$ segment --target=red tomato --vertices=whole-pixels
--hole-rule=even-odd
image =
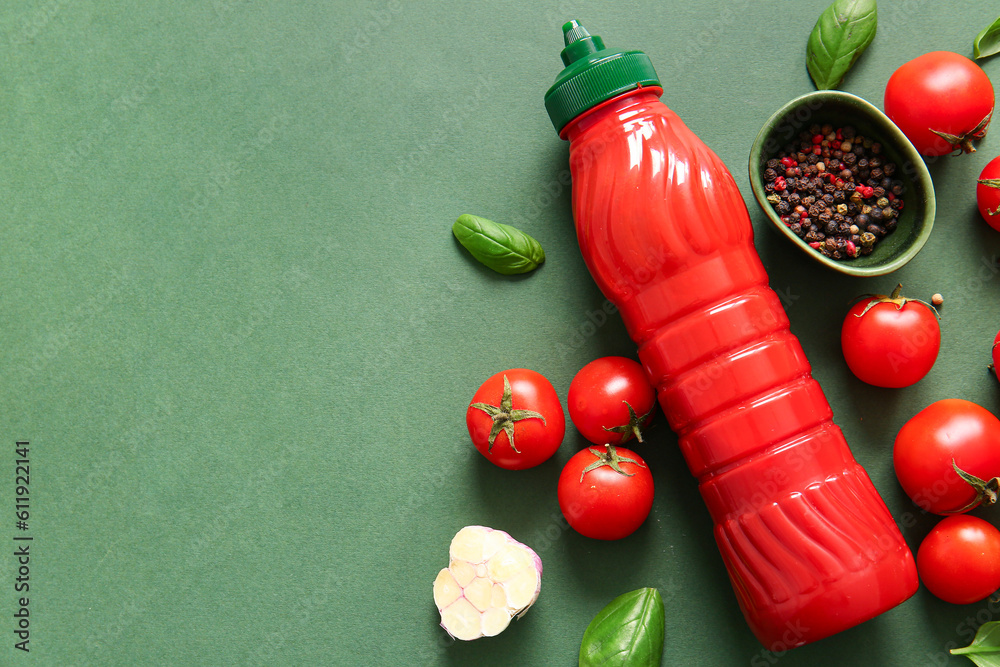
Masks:
[[[927,304],[900,296],[901,286],[897,287],[889,297],[879,295],[860,301],[850,309],[843,323],[841,337],[843,353],[850,370],[862,381],[880,387],[896,388],[910,386],[924,377],[935,363],[940,347],[940,329],[934,309]]]
[[[886,114],[903,132],[922,155],[945,155],[957,149],[973,152],[972,141],[982,139],[987,132],[994,105],[994,91],[989,78],[978,65],[966,57],[956,53],[939,51],[922,55],[902,65],[890,78],[885,89],[884,104]]]
[[[922,509],[939,514],[948,514],[966,511],[983,499],[974,486],[962,479],[952,465],[981,480],[991,480],[1000,474],[1000,420],[987,410],[972,402],[960,399],[944,399],[931,404],[908,421],[900,430],[895,440],[893,458],[895,472],[904,491]]]
[[[620,539],[633,533],[643,522],[651,510],[653,499],[653,478],[642,458],[630,450],[607,444],[603,452],[600,448],[588,448],[580,451],[567,462],[559,478],[557,495],[560,507],[570,526],[586,537],[604,540]]]
[[[994,374],[1000,373],[1000,349],[1000,332],[998,332],[993,343],[991,355],[993,364],[992,365]],[[1000,379],[1000,374],[996,376]]]
[[[475,446],[485,457],[500,467],[513,470],[529,468],[538,465],[551,457],[562,442],[565,431],[565,418],[561,403],[551,383],[537,372],[526,369],[510,369],[494,375],[484,382],[476,392],[468,408],[466,418],[468,430]]]
[[[994,229],[1000,231],[1000,156],[987,163],[977,181],[976,195],[978,208],[985,221]]]
[[[936,525],[922,542],[918,550],[916,560],[919,577],[930,592],[946,602],[957,604],[971,604],[984,599],[1000,588],[1000,531],[985,520],[970,515],[959,515],[945,518]]]
[[[640,428],[651,421],[656,399],[655,393],[639,363],[624,357],[610,356],[597,359],[584,366],[571,381],[568,394],[568,409],[571,420],[584,437],[595,444],[610,443],[618,446],[634,436],[642,442]]]

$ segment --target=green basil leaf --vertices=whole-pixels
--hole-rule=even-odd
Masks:
[[[974,57],[978,59],[985,58],[1000,53],[1000,18],[999,18],[977,35],[974,42]]]
[[[601,610],[588,626],[584,633],[579,656],[579,667],[610,667],[614,666],[643,667],[658,667],[661,663],[664,642],[665,620],[662,600],[657,588],[644,588],[618,596]]]
[[[877,11],[876,0],[836,0],[820,16],[810,35],[807,46],[807,69],[819,90],[836,88],[861,54],[874,39],[877,26]]]
[[[528,272],[538,267],[545,259],[544,251],[538,241],[514,227],[489,220],[475,215],[462,214],[454,224],[452,231],[461,244],[479,261],[488,267],[502,274],[508,275]]]
[[[964,655],[980,667],[1000,667],[1000,621],[992,621],[982,625],[977,632],[975,637],[969,646],[950,650],[951,654]]]

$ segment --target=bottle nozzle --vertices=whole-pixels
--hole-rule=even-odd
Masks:
[[[570,20],[562,26],[564,33],[565,47],[580,39],[591,36],[585,27],[579,24],[579,22],[575,20]]]
[[[606,49],[601,36],[592,36],[577,20],[571,20],[563,25],[565,47],[561,54],[564,65],[568,65],[588,55]]]

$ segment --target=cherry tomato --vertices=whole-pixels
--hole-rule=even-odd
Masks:
[[[984,599],[1000,588],[1000,531],[987,521],[974,516],[960,515],[944,518],[931,530],[918,549],[916,561],[919,577],[930,592],[946,602],[957,604],[971,604]]]
[[[640,427],[646,426],[651,421],[656,399],[655,392],[639,363],[624,357],[610,356],[597,359],[584,366],[574,377],[568,391],[568,409],[571,420],[584,437],[595,444],[609,443],[619,445],[634,437],[642,441]]]
[[[642,524],[651,510],[654,492],[652,476],[641,457],[631,450],[607,444],[602,448],[593,447],[579,451],[565,465],[559,479],[557,494],[560,507],[570,526],[584,536],[596,539],[613,540],[628,536]]]
[[[1000,474],[1000,420],[983,407],[969,401],[960,399],[944,399],[931,404],[906,422],[895,439],[893,457],[895,472],[904,491],[922,509],[939,514],[948,514],[966,511],[982,501],[989,502],[988,492],[979,493],[976,487],[960,477],[954,466],[982,481],[991,480]]]
[[[903,132],[922,155],[945,155],[957,149],[967,152],[975,151],[971,141],[982,139],[987,132],[994,105],[994,91],[989,78],[978,65],[966,57],[953,52],[937,51],[922,55],[900,66],[890,78],[885,89],[884,104],[886,114]]]
[[[977,181],[976,195],[978,208],[985,221],[994,229],[1000,231],[1000,156],[987,163]]]
[[[992,361],[992,369],[995,375],[999,373],[998,369],[1000,369],[1000,333],[999,331],[994,340],[991,353]],[[1000,374],[996,376],[1000,379]]]
[[[850,370],[862,381],[880,387],[896,388],[910,386],[924,377],[935,363],[940,347],[940,330],[936,312],[929,304],[899,296],[901,287],[897,286],[890,296],[878,295],[861,300],[850,309],[843,323],[841,337],[843,353]]]
[[[563,440],[565,429],[565,418],[561,403],[551,383],[539,373],[526,369],[510,369],[496,374],[485,381],[476,392],[468,408],[466,418],[468,430],[475,446],[486,458],[502,468],[514,470],[525,469],[541,464],[553,455]]]

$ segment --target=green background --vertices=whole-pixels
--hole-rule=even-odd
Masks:
[[[923,252],[891,277],[845,278],[804,258],[767,225],[749,190],[745,164],[755,132],[779,105],[813,88],[805,68],[805,39],[827,1],[643,2],[321,2],[34,0],[0,8],[0,395],[0,534],[14,547],[14,441],[31,440],[31,654],[13,650],[14,558],[4,555],[0,581],[0,663],[52,665],[185,664],[572,665],[586,624],[613,596],[645,585],[660,588],[667,613],[665,665],[964,664],[945,649],[967,642],[978,623],[1000,617],[998,605],[948,606],[925,591],[872,622],[780,656],[764,651],[744,624],[711,535],[709,518],[662,416],[639,451],[653,469],[658,492],[651,517],[635,535],[616,543],[598,543],[563,528],[554,490],[561,465],[585,443],[572,426],[553,460],[516,474],[494,467],[472,449],[463,418],[478,384],[499,370],[527,366],[549,377],[563,400],[574,372],[596,356],[635,354],[618,318],[596,315],[603,305],[576,248],[565,176],[568,149],[548,123],[541,97],[560,69],[561,22],[576,17],[611,46],[648,52],[665,86],[664,100],[731,167],[752,213],[759,252],[849,441],[915,548],[935,520],[916,511],[893,479],[892,438],[904,421],[933,400],[960,396],[997,410],[1000,387],[985,369],[1000,318],[1000,275],[992,267],[1000,241],[975,212],[973,180],[1000,148],[996,129],[973,155],[934,161],[938,222]],[[467,523],[500,527],[538,550],[546,567],[536,607],[498,638],[454,645],[438,626],[430,588],[454,533]],[[889,291],[898,279],[913,297],[944,293],[942,351],[925,380],[902,391],[871,388],[852,378],[839,352],[839,326],[850,300],[860,293]],[[900,64],[930,49],[971,53],[972,38],[997,15],[982,2],[881,2],[879,35],[842,86],[880,106],[886,78]],[[542,242],[548,261],[526,277],[500,277],[475,262],[450,234],[451,222],[466,211],[518,226]],[[1000,76],[1000,59],[982,62],[990,77]],[[975,512],[997,523],[997,509]]]

